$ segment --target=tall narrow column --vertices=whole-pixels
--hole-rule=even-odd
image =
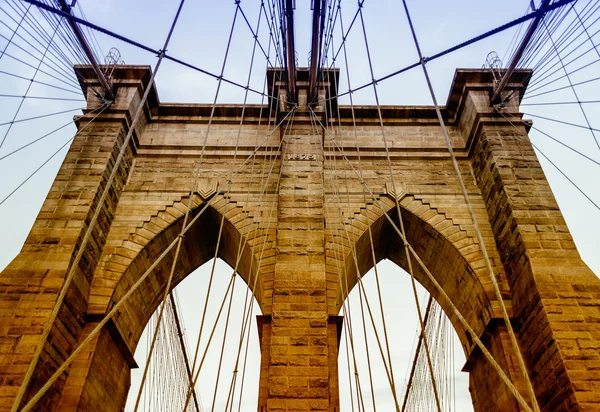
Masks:
[[[267,344],[269,357],[267,385],[263,390],[258,410],[276,411],[285,410],[315,410],[329,411],[340,410],[337,401],[337,374],[331,374],[328,366],[330,352],[337,353],[337,342],[328,338],[328,316],[326,300],[325,243],[323,206],[322,155],[322,136],[316,134],[308,118],[296,116],[293,127],[286,132],[282,153],[282,175],[279,193],[277,247],[271,322],[268,335],[263,332],[263,337],[268,336],[270,343],[263,342],[263,351],[265,355]]]

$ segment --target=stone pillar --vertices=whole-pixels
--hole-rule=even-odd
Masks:
[[[11,407],[40,339],[42,331],[49,317],[73,258],[81,246],[81,242],[96,207],[102,208],[98,220],[62,307],[44,348],[25,397],[24,402],[39,389],[71,352],[78,341],[86,324],[87,301],[91,279],[102,250],[115,208],[128,175],[133,155],[133,146],[128,148],[106,200],[100,206],[98,203],[125,137],[133,113],[137,108],[150,72],[147,68],[125,66],[114,71],[114,82],[118,89],[115,103],[96,117],[102,105],[93,93],[97,87],[88,68],[76,67],[84,92],[88,97],[88,107],[84,115],[76,120],[79,131],[71,146],[21,252],[0,275],[0,336],[0,409],[7,409]],[[67,377],[64,373],[37,405],[38,410],[56,410]],[[141,121],[139,128],[143,129],[145,122]]]
[[[286,140],[282,149],[282,175],[279,193],[277,244],[271,324],[263,326],[261,348],[262,353],[269,356],[268,365],[263,364],[259,411],[339,411],[337,376],[337,324],[329,325],[326,297],[325,244],[323,202],[323,177],[322,134],[317,134],[308,117],[297,114],[292,128],[285,133]],[[330,370],[332,362],[336,370]],[[267,382],[264,387],[265,373]]]
[[[471,83],[467,79],[463,96],[460,124],[466,135],[471,137],[472,167],[486,205],[490,221],[509,283],[513,322],[539,404],[543,411],[561,411],[594,410],[600,408],[600,375],[597,371],[600,364],[600,281],[581,259],[527,135],[527,128],[520,120],[517,104],[512,103],[499,114],[489,106],[490,87],[475,79]]]

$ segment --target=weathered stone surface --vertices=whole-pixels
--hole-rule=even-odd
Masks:
[[[247,106],[241,126],[242,106],[218,106],[208,134],[209,105],[160,104],[153,90],[140,123],[105,203],[97,204],[149,77],[149,68],[124,65],[116,70],[117,102],[77,135],[20,254],[0,275],[0,409],[10,409],[69,267],[95,208],[101,207],[100,217],[25,397],[30,397],[179,234],[188,203],[193,217],[210,204],[185,235],[173,285],[214,256],[221,220],[223,228],[218,256],[237,269],[256,296],[264,315],[257,320],[262,354],[258,411],[339,411],[337,356],[342,319],[337,316],[347,294],[376,261],[387,258],[406,269],[407,265],[402,243],[383,212],[405,227],[407,238],[449,297],[522,392],[524,386],[474,230],[433,107],[383,107],[384,127],[392,165],[391,177],[375,107],[344,107],[321,100],[316,112],[328,131],[312,120],[303,106],[276,128],[285,115],[286,105]],[[515,104],[499,115],[488,105],[492,76],[482,70],[458,71],[444,113],[461,170],[506,305],[514,323],[539,404],[544,411],[598,410],[600,404],[600,280],[582,263],[523,127],[511,126],[510,117],[521,117]],[[173,257],[169,254],[38,404],[39,411],[91,410],[101,402],[105,411],[121,411],[126,398],[135,348],[145,326],[161,299]],[[465,349],[475,411],[518,411],[518,405],[478,350],[445,301],[441,302]],[[93,80],[81,71],[91,111],[94,107]],[[440,294],[416,265],[415,277],[437,298]],[[190,189],[205,139],[206,143],[197,184]],[[363,177],[375,200],[364,189],[356,173]],[[82,126],[93,116],[88,113],[77,121]],[[274,71],[269,72],[271,84],[276,84]]]

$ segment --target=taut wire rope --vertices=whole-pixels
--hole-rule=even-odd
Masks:
[[[76,111],[84,110],[87,108],[85,107],[78,107],[74,108],[51,113],[47,114],[30,117],[29,118],[19,119],[13,120],[8,122],[0,123],[0,126],[4,126],[9,125],[9,130],[13,124],[18,123],[50,117],[58,115]]]
[[[0,141],[0,149],[1,149],[11,129],[14,124],[17,117],[25,101],[25,97],[23,98],[17,108],[11,122],[2,124],[0,126],[7,124],[9,125],[2,138]],[[39,71],[43,61],[50,47],[50,45],[53,41],[58,29],[56,29],[53,34],[46,46],[42,57],[39,62],[31,79],[35,79]],[[27,96],[34,82],[30,82],[28,85],[24,95]],[[6,50],[11,43],[9,42],[3,51],[2,55],[0,55],[0,58],[4,56]]]
[[[600,211],[600,206],[586,193],[581,189],[579,185],[574,182],[568,175],[549,158],[530,138],[529,140],[532,145],[556,170],[576,189],[597,209]],[[506,119],[517,132],[521,132],[516,126],[511,119],[508,118],[505,114],[500,111],[499,113]]]
[[[344,215],[341,206],[339,192],[335,186],[335,173],[336,175],[335,163],[330,156],[330,170],[331,190],[336,196],[336,202],[338,206],[340,224],[343,228],[355,261],[358,282],[361,283],[361,276],[359,272],[358,263],[354,243],[348,233],[344,220]],[[364,314],[363,291],[359,288],[359,298],[361,313],[361,319],[363,330],[363,337],[365,345],[365,351],[367,362],[367,374],[369,381],[373,411],[376,411],[375,392],[374,387],[373,376],[371,366],[371,359],[368,344],[366,322]],[[323,165],[325,164],[326,156],[323,143],[315,121],[316,115],[310,107],[311,123],[313,131],[313,135],[317,137],[323,158]],[[326,205],[326,198],[325,187],[323,183],[322,188],[322,194],[324,205]],[[347,274],[343,276],[347,281]],[[387,364],[386,369],[387,372]]]
[[[148,86],[141,99],[130,127],[106,184],[82,241],[77,254],[72,262],[66,277],[49,318],[46,322],[40,340],[11,409],[11,412],[16,412],[25,394],[30,381],[51,329],[57,317],[69,287],[79,265],[79,263],[86,249],[88,241],[91,236],[105,200],[110,190],[128,147],[139,118],[143,112],[145,107],[145,103],[152,87],[153,82],[164,56],[164,52],[168,45],[177,22],[180,12],[185,0],[181,0],[180,4],[161,53],[156,64]],[[25,412],[31,408],[43,394],[42,389],[31,399],[23,411]]]
[[[442,116],[437,101],[421,51],[409,11],[405,0],[402,0],[411,31],[418,54],[421,60],[421,64],[436,111],[452,161],[462,193],[470,215],[477,237],[494,289],[496,297],[500,305],[505,324],[514,350],[518,361],[519,368],[527,386],[528,394],[533,407],[534,412],[538,412],[539,408],[533,387],[520,349],[501,293],[495,275],[486,247],[473,210],[470,201],[462,176],[460,168],[456,159],[450,139]]]
[[[380,310],[383,326],[384,337],[389,367],[389,375],[391,379],[391,385],[392,393],[396,401],[396,405],[398,404],[397,399],[393,368],[388,336],[386,324],[386,320],[384,311],[376,259],[373,243],[373,239],[371,225],[371,218],[369,213],[366,193],[364,187],[361,185],[363,200],[366,207],[365,212],[367,219],[367,228],[369,236],[369,241],[375,277]],[[352,127],[355,143],[355,147],[357,154],[357,161],[360,179],[363,179],[363,172],[356,123],[356,119],[353,98],[353,94],[350,92],[349,97],[352,120]],[[344,62],[348,88],[351,89],[351,84],[347,50],[345,41],[342,46],[344,58]],[[338,103],[337,108],[338,125],[341,129],[341,117]],[[342,16],[340,12],[340,29],[343,35],[344,32]],[[335,84],[335,90],[338,90],[337,77],[333,75]],[[344,179],[346,180],[345,176],[346,170],[344,167]],[[346,191],[349,197],[349,191],[347,187]],[[331,106],[331,100],[328,100],[328,101]],[[343,147],[341,151],[343,155]]]
[[[39,166],[30,174],[14,189],[6,196],[0,201],[0,206],[13,195],[22,187],[33,177],[61,151],[80,133],[82,132],[108,107],[103,106],[101,111],[95,115],[92,119],[79,130],[77,132],[74,136],[70,138],[64,143],[50,156]],[[16,152],[16,150],[6,155],[0,159],[0,161]],[[94,113],[92,112],[99,109],[98,108],[93,110],[88,114]],[[21,149],[17,149],[17,151],[22,149],[23,147]]]
[[[178,235],[176,249],[161,303],[160,311],[157,322],[160,325],[165,307],[166,299],[170,292],[172,280],[174,275],[184,237],[184,232],[192,207],[193,195],[195,191],[199,177],[213,120],[217,102],[222,82],[220,78],[218,82],[210,114],[199,159],[195,167],[188,192],[188,199],[180,234]],[[159,328],[157,328],[153,337],[149,351],[148,359],[145,366],[134,410],[134,412],[137,412],[149,366]],[[229,32],[229,36],[222,64],[220,76],[223,76],[229,53],[238,13],[240,9],[236,6],[231,27]],[[219,234],[221,234],[224,220],[224,214],[223,214]],[[215,252],[218,253],[218,247]],[[237,144],[236,149],[237,154]]]
[[[13,39],[25,19],[27,14],[28,14],[30,9],[33,6],[30,4],[27,8],[26,12],[22,15],[20,20],[17,25],[16,29],[13,32],[11,36],[6,45],[0,54],[0,59],[2,59],[7,49],[12,42]]]
[[[576,15],[578,21],[585,32],[588,39],[592,45],[594,49],[598,55],[599,58],[600,56],[600,50],[598,50],[598,46],[594,43],[592,37],[589,33],[587,28],[585,26],[579,13],[576,9],[577,8],[573,7],[573,10]]]
[[[555,52],[567,79],[576,100],[576,101],[580,102],[580,98],[574,86],[570,76],[564,65],[563,60],[559,53],[554,40],[545,23],[542,22],[547,32],[553,48]],[[600,150],[600,144],[594,130],[591,125],[583,105],[580,103],[578,105],[584,118],[588,128],[599,150]]]
[[[377,88],[377,83],[373,80],[375,79],[370,51],[363,14],[362,7],[359,11],[368,62],[373,87],[373,90],[376,103],[379,122],[387,160],[388,170],[394,193],[393,195],[401,231],[406,239],[406,234],[401,209],[399,202],[398,192],[392,168],[392,164],[381,110]],[[403,244],[409,273],[411,278],[411,284],[420,326],[423,334],[425,333],[425,325],[423,320],[423,316],[416,287],[416,282],[407,243]],[[432,384],[438,412],[441,412],[441,407],[430,353],[429,346],[426,336],[424,336],[423,343],[427,359],[427,362],[431,376]]]
[[[408,243],[409,250],[414,258],[436,290],[439,292],[441,301],[446,303],[450,311],[455,315],[457,319],[472,337],[474,342],[511,393],[514,395],[520,405],[527,411],[532,410],[523,397],[495,359],[494,358],[465,318],[461,313],[436,279],[404,236],[385,208],[377,197],[371,190],[366,183],[360,176],[357,170],[346,156],[342,155],[345,161],[361,182],[392,228],[400,237],[402,241]],[[341,147],[323,125],[321,125],[339,151],[342,151]]]
[[[38,84],[55,89],[67,92],[74,94],[81,95],[81,91],[75,91],[51,84],[37,80],[28,78],[17,74],[11,73],[1,70],[0,69],[0,74],[23,80],[25,80],[32,83]]]

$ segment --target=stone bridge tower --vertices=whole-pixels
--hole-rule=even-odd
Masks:
[[[217,106],[197,186],[192,197],[192,216],[199,216],[185,235],[173,285],[214,256],[219,222],[224,219],[220,257],[234,267],[240,239],[244,245],[237,271],[252,289],[264,315],[258,318],[262,358],[258,411],[340,411],[337,368],[339,330],[344,319],[337,316],[347,293],[373,265],[368,232],[370,226],[377,260],[388,258],[404,269],[407,265],[402,243],[383,212],[398,222],[395,202],[398,198],[407,238],[440,285],[520,391],[526,393],[473,228],[433,107],[386,106],[381,108],[397,189],[391,190],[376,107],[336,107],[334,81],[321,84],[316,114],[327,130],[310,118],[304,95],[307,86],[302,69],[298,74],[298,105],[293,122],[282,122],[275,134],[269,132],[291,109],[284,104],[246,106],[240,127],[241,105]],[[30,399],[64,360],[178,236],[189,199],[189,182],[199,157],[211,110],[210,105],[160,103],[147,67],[121,66],[114,71],[117,101],[77,135],[19,256],[0,274],[0,411],[11,407],[71,263],[95,209],[102,209],[33,376],[24,400]],[[600,281],[582,261],[527,136],[516,102],[498,113],[489,104],[492,76],[484,70],[458,70],[443,112],[473,206],[542,411],[600,410]],[[170,252],[39,402],[36,410],[63,411],[122,410],[127,395],[134,352],[142,331],[161,300],[174,255]],[[460,337],[466,358],[475,411],[519,411],[519,407],[445,301],[440,301]],[[141,97],[149,86],[152,91],[106,201],[98,203]],[[93,118],[95,80],[82,68],[77,68],[89,108],[76,122],[80,128]],[[276,155],[275,174],[282,172],[278,187],[274,179],[261,199],[260,187],[266,180],[266,154]],[[415,276],[437,299],[441,295],[423,271],[416,267]],[[337,180],[345,198],[341,214],[329,183]],[[359,168],[374,197],[365,201],[362,183],[347,164]],[[507,91],[526,87],[527,72],[517,72]],[[258,210],[260,203],[275,200],[276,209],[272,217]],[[257,137],[264,141],[251,164],[244,164],[256,147]],[[226,177],[233,165],[240,170],[230,182]],[[331,151],[333,138],[343,151]],[[275,85],[275,71],[270,71],[270,84]]]

